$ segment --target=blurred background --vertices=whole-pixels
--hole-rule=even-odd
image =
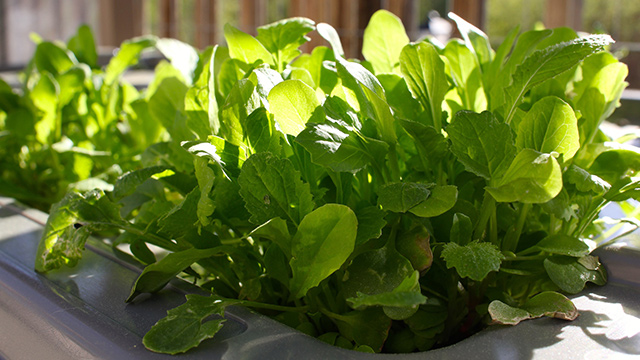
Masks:
[[[33,54],[35,48],[29,33],[36,33],[48,40],[69,38],[82,23],[89,24],[94,31],[101,53],[107,58],[124,39],[144,34],[176,38],[201,48],[224,41],[222,29],[225,23],[230,23],[248,33],[255,33],[255,27],[291,16],[305,16],[317,22],[327,22],[339,30],[347,57],[360,57],[363,32],[371,15],[378,9],[387,9],[401,18],[411,39],[416,40],[431,34],[444,42],[448,37],[456,35],[445,14],[453,11],[486,32],[496,47],[511,28],[520,25],[522,31],[542,26],[549,27],[566,26],[589,33],[608,33],[617,41],[612,50],[629,66],[629,89],[640,89],[640,1],[634,0],[232,0],[0,0],[0,71],[15,70],[23,67]],[[640,90],[627,90],[624,98],[640,100]],[[307,46],[311,47],[322,44],[322,40],[314,36]]]

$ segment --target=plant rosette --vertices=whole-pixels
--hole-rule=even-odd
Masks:
[[[598,128],[618,105],[628,68],[605,50],[614,41],[607,35],[580,36],[566,28],[511,32],[497,50],[491,49],[487,35],[452,13],[463,38],[440,44],[431,39],[410,43],[400,19],[385,10],[374,14],[364,34],[363,61],[345,59],[338,33],[329,25],[294,17],[258,28],[256,38],[227,24],[224,31],[227,46],[208,48],[199,55],[202,66],[192,85],[177,94],[168,87],[172,102],[154,104],[172,130],[171,140],[152,144],[142,155],[144,168],[126,173],[116,181],[112,191],[71,192],[53,207],[36,258],[36,270],[43,272],[78,262],[86,238],[95,230],[120,229],[114,245],[125,247],[146,267],[133,285],[128,302],[142,294],[157,292],[178,275],[211,292],[209,296],[191,295],[149,331],[142,342],[151,351],[175,354],[189,350],[217,333],[224,322],[224,309],[231,304],[250,307],[330,344],[366,352],[413,352],[446,346],[492,324],[516,324],[524,320],[546,316],[572,321],[579,313],[565,294],[576,294],[589,283],[605,285],[606,271],[591,251],[613,240],[597,216],[606,204],[638,199],[640,152],[625,139],[610,139]],[[331,44],[304,54],[298,49],[313,29]]]

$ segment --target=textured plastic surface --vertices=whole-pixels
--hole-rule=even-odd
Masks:
[[[95,240],[91,241],[78,267],[43,275],[33,272],[34,254],[47,214],[18,206],[10,199],[0,198],[0,359],[153,359],[170,357],[145,350],[140,341],[144,333],[171,308],[183,303],[185,293],[198,291],[182,281],[174,281],[162,291],[141,303],[125,304],[125,300],[140,269]],[[637,358],[640,354],[640,252],[626,248],[610,248],[599,253],[609,272],[609,284],[603,287],[590,287],[573,298],[581,314],[574,322],[546,318],[528,321],[514,327],[493,327],[452,346],[423,353],[400,355],[366,354],[332,347],[270,319],[243,308],[228,309],[223,330],[212,339],[179,358],[192,359],[407,359],[576,359]]]

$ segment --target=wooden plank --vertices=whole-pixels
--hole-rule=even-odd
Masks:
[[[108,46],[118,46],[125,40],[141,35],[142,31],[142,2],[139,0],[100,0],[100,44]]]
[[[0,42],[0,68],[7,66],[8,61],[7,52],[8,52],[6,24],[7,24],[6,17],[6,5],[5,0],[0,0],[0,25]]]
[[[564,26],[570,27],[576,30],[580,30],[582,26],[582,18],[583,0],[547,0],[545,8],[545,25],[549,28]]]
[[[452,0],[453,4],[453,12],[472,24],[481,29],[485,28],[484,27],[485,13],[485,0]]]

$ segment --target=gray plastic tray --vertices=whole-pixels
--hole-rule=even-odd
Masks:
[[[43,275],[33,272],[34,255],[47,214],[31,209],[25,209],[10,199],[0,197],[0,359],[153,359],[170,357],[146,351],[140,342],[145,332],[171,308],[183,303],[185,293],[198,292],[196,288],[177,279],[159,293],[142,302],[125,304],[130,288],[141,270],[126,259],[95,239],[89,241],[83,260],[77,267]],[[240,307],[229,308],[226,315],[228,319],[220,333],[197,348],[178,357],[190,359],[415,359],[630,359],[640,357],[640,252],[626,247],[609,248],[598,252],[609,272],[609,283],[603,287],[590,287],[572,298],[582,314],[573,322],[547,318],[528,321],[514,327],[497,326],[481,332],[453,346],[422,353],[400,355],[366,354],[330,346],[268,318]]]

